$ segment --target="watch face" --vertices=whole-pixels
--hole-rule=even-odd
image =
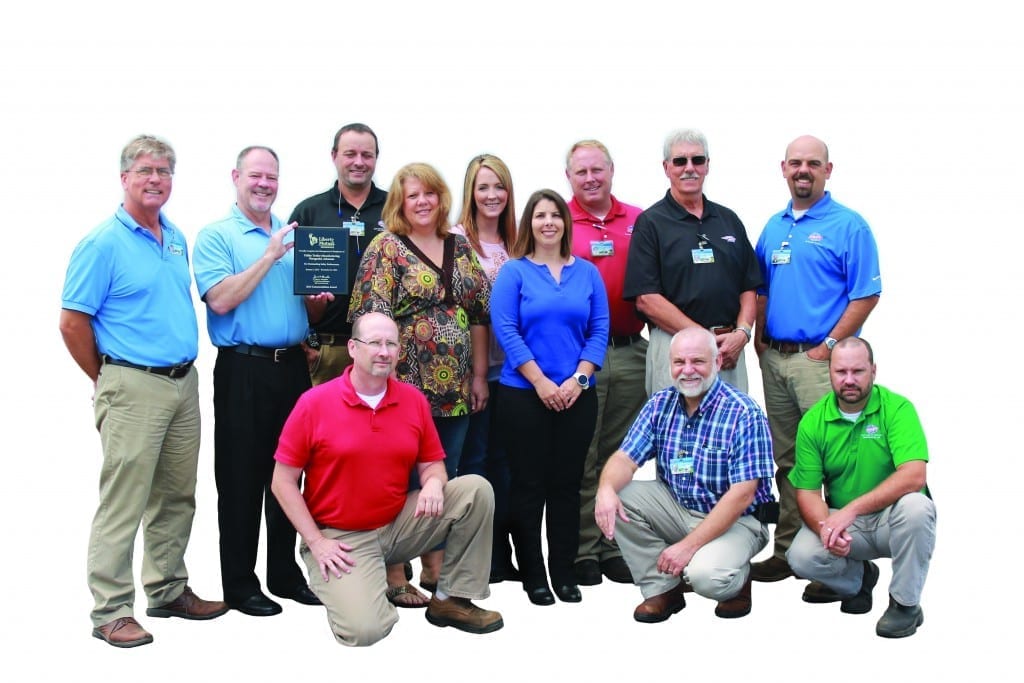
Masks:
[[[589,386],[589,380],[586,375],[581,373],[581,374],[576,375],[576,381],[580,386],[585,388]]]

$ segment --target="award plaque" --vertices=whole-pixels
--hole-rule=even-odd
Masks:
[[[333,227],[297,226],[294,231],[294,293],[298,295],[315,294],[326,292],[337,294],[348,294],[348,229]]]

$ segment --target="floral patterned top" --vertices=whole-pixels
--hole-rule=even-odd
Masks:
[[[364,251],[351,296],[348,318],[351,322],[365,313],[380,312],[389,316],[398,324],[401,348],[396,373],[399,379],[419,387],[428,399],[434,417],[469,415],[473,367],[470,325],[489,324],[490,281],[477,260],[469,243],[463,236],[451,234],[445,239],[442,263],[440,267],[428,258],[406,237],[384,232],[374,238]]]

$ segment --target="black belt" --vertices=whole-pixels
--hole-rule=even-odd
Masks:
[[[797,353],[801,353],[811,349],[819,345],[814,343],[796,342],[785,341],[770,339],[763,339],[769,348],[773,349],[782,353],[790,354]]]
[[[347,343],[351,337],[350,335],[337,334],[318,332],[317,336],[321,345],[347,345]]]
[[[172,378],[176,378],[185,376],[193,366],[194,360],[189,361],[170,366],[161,367],[141,365],[103,355],[101,359],[103,363],[117,366],[126,367],[157,375],[166,376]]]
[[[608,340],[608,346],[614,348],[624,347],[640,341],[643,336],[639,333],[621,336],[610,336]]]
[[[235,346],[220,348],[241,354],[266,359],[270,359],[277,363],[296,355],[303,356],[304,354],[302,347],[298,345],[288,347],[274,348],[255,346],[244,344],[240,344]]]

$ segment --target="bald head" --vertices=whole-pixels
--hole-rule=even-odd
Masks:
[[[781,165],[783,174],[789,187],[792,199],[793,209],[805,210],[811,207],[824,196],[826,182],[830,177],[833,165],[828,159],[828,149],[824,142],[812,136],[801,136],[790,143],[786,150],[786,156]]]
[[[359,317],[354,321],[352,329],[352,337],[365,338],[366,331],[370,329],[383,331],[385,330],[393,332],[396,339],[398,335],[398,328],[396,323],[388,316],[382,313],[376,312],[370,312]]]
[[[684,396],[688,403],[696,405],[712,386],[717,378],[721,366],[721,362],[715,337],[709,330],[695,326],[685,328],[674,335],[670,344],[670,372],[675,387]]]

